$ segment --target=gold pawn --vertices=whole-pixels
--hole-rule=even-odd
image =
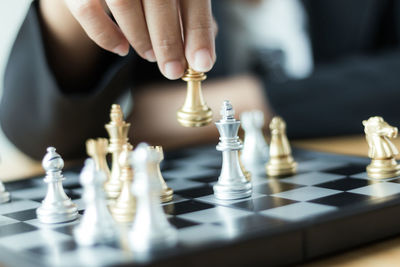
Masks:
[[[162,186],[162,189],[160,195],[160,199],[162,203],[168,202],[172,200],[173,198],[173,190],[167,186],[167,185],[161,173],[160,166],[161,161],[164,159],[164,155],[163,150],[161,146],[150,146],[149,149],[156,151],[159,157],[158,156],[158,161],[156,164],[155,169],[158,177]]]
[[[106,175],[107,179],[106,181],[108,181],[109,180],[111,175],[109,167],[107,163],[106,157],[108,153],[108,140],[105,138],[98,138],[96,139],[88,139],[86,142],[86,151],[89,156],[94,160],[95,164],[97,170],[103,171]]]
[[[211,110],[204,101],[201,86],[201,82],[208,77],[203,73],[197,72],[190,68],[189,68],[181,79],[187,82],[187,93],[185,101],[182,107],[178,110],[177,115],[177,119],[180,124],[185,127],[201,127],[209,124],[212,120],[212,112]]]
[[[136,202],[134,197],[131,192],[131,188],[133,180],[133,171],[129,161],[130,155],[133,149],[131,144],[128,143],[124,145],[119,158],[119,163],[121,170],[121,175],[120,179],[122,183],[121,192],[118,198],[113,206],[111,206],[111,212],[116,222],[127,223],[132,222],[135,215],[136,209]]]
[[[269,160],[266,166],[266,172],[268,176],[273,177],[288,176],[296,173],[297,165],[292,156],[291,152],[291,148],[288,140],[286,134],[286,124],[281,117],[274,117],[269,125],[271,133],[271,141],[269,151]]]
[[[119,195],[121,191],[120,171],[120,167],[118,162],[119,156],[122,150],[123,145],[128,142],[128,132],[130,127],[130,123],[126,123],[123,119],[123,114],[120,105],[113,104],[111,108],[110,117],[111,121],[107,124],[105,126],[110,138],[109,146],[108,151],[112,154],[112,158],[111,175],[109,181],[105,183],[105,190],[108,197],[112,199],[116,199]]]

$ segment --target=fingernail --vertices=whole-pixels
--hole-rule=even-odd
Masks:
[[[117,54],[122,57],[127,55],[129,51],[129,47],[127,50],[126,45],[122,44],[120,45],[118,45],[115,49],[114,47],[113,52]]]
[[[184,71],[183,67],[180,61],[173,61],[171,62],[167,62],[164,66],[164,73],[167,78],[173,80],[180,78],[183,75]]]
[[[210,53],[208,49],[201,49],[197,51],[196,50],[194,57],[194,65],[191,67],[195,70],[201,72],[206,72],[210,70],[211,70],[213,63]]]
[[[156,62],[156,59],[153,49],[151,49],[147,51],[144,54],[145,58],[150,62]]]

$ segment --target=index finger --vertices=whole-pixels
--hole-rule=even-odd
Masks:
[[[195,70],[201,72],[206,72],[210,70],[214,64],[216,58],[215,49],[215,30],[211,5],[211,0],[181,0],[181,13],[183,26],[185,49],[185,55],[190,66]]]

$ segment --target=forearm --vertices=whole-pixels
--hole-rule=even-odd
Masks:
[[[43,36],[43,40],[46,50],[47,60],[61,87],[69,88],[84,87],[92,80],[96,70],[96,65],[101,55],[101,50],[87,35],[82,28],[71,14],[69,10],[65,5],[64,1],[58,0],[40,0],[39,5],[39,15]]]

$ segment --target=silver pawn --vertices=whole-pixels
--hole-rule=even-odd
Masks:
[[[135,178],[132,187],[132,193],[136,196],[137,204],[136,216],[129,234],[130,245],[132,250],[141,253],[145,253],[149,251],[174,246],[177,242],[177,231],[168,221],[160,204],[160,193],[162,189],[162,185],[158,177],[156,166],[159,160],[159,153],[144,143],[140,143],[133,152],[132,161],[135,172]]]
[[[222,106],[221,113],[222,119],[215,123],[220,135],[219,142],[216,148],[217,150],[222,152],[223,159],[221,172],[217,184],[214,185],[214,194],[216,198],[225,200],[245,198],[251,196],[252,192],[252,184],[247,180],[242,171],[239,163],[238,152],[243,146],[237,134],[241,122],[237,120],[234,117],[235,112],[230,102],[225,100]]]
[[[97,170],[93,159],[87,159],[80,175],[80,182],[84,189],[83,197],[86,205],[85,213],[84,214],[79,225],[74,230],[74,237],[78,244],[88,246],[113,242],[116,238],[116,226],[107,207],[106,198],[103,188],[104,184],[107,179],[106,174],[101,170]]]
[[[45,223],[58,223],[71,221],[78,218],[78,211],[77,207],[65,193],[62,184],[64,178],[61,171],[64,166],[64,162],[60,155],[56,151],[55,147],[49,147],[45,156],[42,161],[42,165],[46,172],[46,176],[43,181],[48,184],[48,188],[46,196],[41,205],[36,211],[37,216],[40,222]]]
[[[0,180],[0,204],[3,203],[9,202],[10,200],[10,193],[6,191],[6,190],[3,183]]]
[[[246,169],[255,174],[264,173],[265,169],[265,165],[268,160],[269,149],[264,137],[262,129],[264,125],[264,115],[262,111],[258,110],[243,112],[240,117],[241,121],[241,125],[245,133],[243,145],[243,149],[241,153],[241,159],[243,164]]]

